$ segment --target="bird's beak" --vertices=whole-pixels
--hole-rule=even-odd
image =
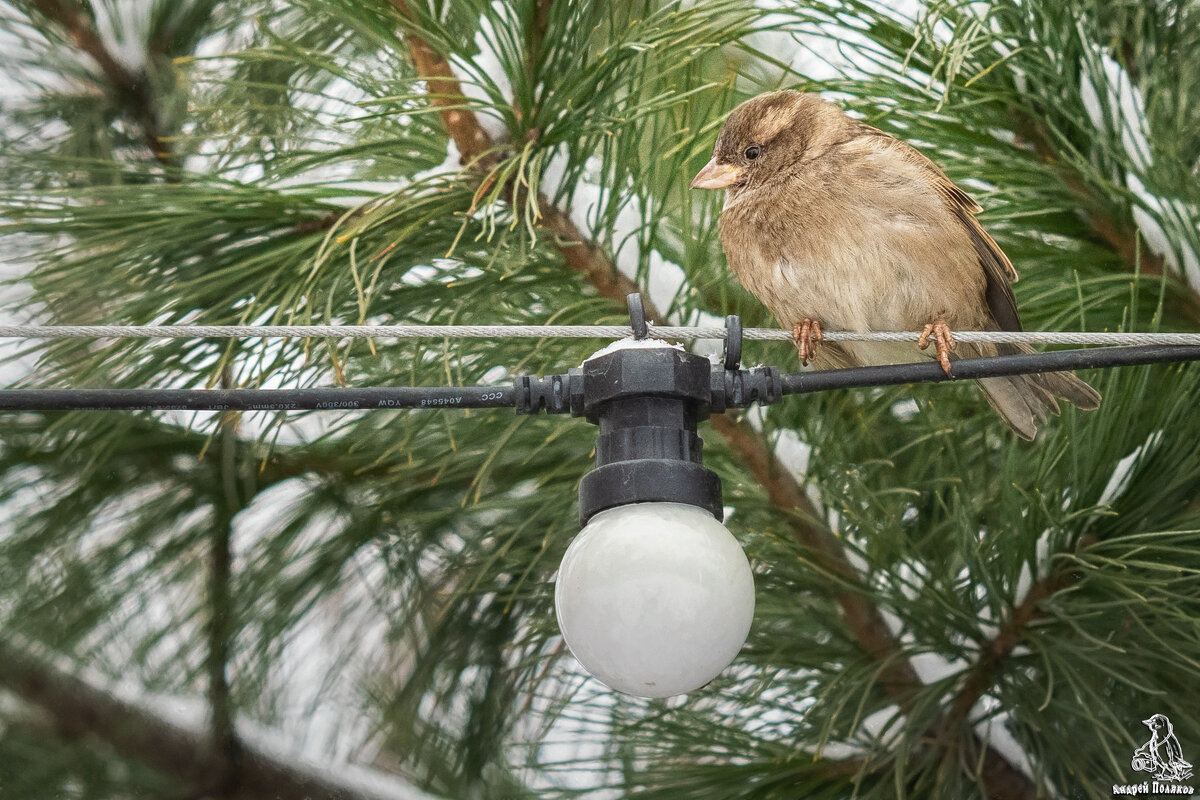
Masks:
[[[728,164],[719,164],[714,157],[695,177],[689,186],[694,189],[725,189],[741,180],[744,173],[744,168]]]

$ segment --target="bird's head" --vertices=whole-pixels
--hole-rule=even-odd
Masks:
[[[760,95],[741,104],[731,112],[718,137],[712,158],[691,182],[691,188],[736,190],[761,184],[792,171],[802,162],[835,141],[847,119],[840,109],[815,95],[794,91],[780,91]]]
[[[1172,726],[1166,716],[1161,714],[1155,714],[1142,722],[1153,732],[1159,732],[1165,730],[1170,731]]]

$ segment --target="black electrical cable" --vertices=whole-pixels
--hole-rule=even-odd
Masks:
[[[792,373],[781,376],[783,394],[799,394],[843,388],[858,388],[911,383],[948,381],[1093,368],[1102,368],[1200,360],[1200,347],[1150,345],[1145,346],[1081,349],[958,360],[952,362],[951,374],[947,375],[935,361],[928,362]]]
[[[515,403],[513,386],[476,387],[413,387],[325,388],[275,390],[235,390],[93,389],[0,391],[0,410],[181,410],[192,411],[257,410],[278,411],[301,410],[414,409],[513,407]]]
[[[545,396],[512,386],[331,388],[271,390],[70,389],[0,391],[0,411],[93,410],[265,410],[269,411],[476,408],[515,408],[527,414],[544,409],[561,414],[571,410],[567,399],[574,376],[563,375],[518,380],[518,386],[531,381],[551,387],[562,402],[547,405]],[[1200,346],[1149,346],[1079,349],[954,361],[949,377],[935,361],[778,375],[783,394],[800,394],[833,389],[985,378],[1019,374],[1200,360]],[[738,407],[764,395],[749,393],[743,403],[728,402],[726,407]],[[753,371],[741,370],[748,377]]]

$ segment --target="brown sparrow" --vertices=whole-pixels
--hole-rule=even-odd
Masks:
[[[712,159],[691,182],[693,188],[727,190],[721,217],[721,239],[729,264],[743,285],[763,302],[781,325],[791,329],[802,361],[822,369],[920,360],[932,337],[935,357],[949,374],[952,351],[973,357],[1034,352],[1024,345],[955,343],[951,330],[1021,330],[1011,284],[1018,278],[1010,261],[974,217],[982,209],[927,158],[911,146],[857,120],[813,94],[783,91],[760,95],[734,108],[718,137]],[[1032,439],[1050,412],[1058,413],[1057,396],[1087,411],[1099,407],[1100,393],[1074,375],[1062,372],[981,379],[979,383],[992,406],[1022,438]],[[821,342],[823,331],[922,331],[919,343]]]

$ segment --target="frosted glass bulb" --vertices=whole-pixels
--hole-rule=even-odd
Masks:
[[[748,561],[735,537],[709,513],[697,507],[675,503],[639,503],[603,511],[594,516],[566,550],[556,581],[555,602],[560,627],[569,649],[586,670],[611,688],[634,695],[659,698],[686,693],[705,685],[733,661],[748,635],[754,611],[754,581]]]

